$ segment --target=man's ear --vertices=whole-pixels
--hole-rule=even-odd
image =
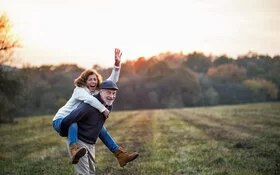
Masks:
[[[103,94],[103,90],[101,88],[99,91],[100,94]]]

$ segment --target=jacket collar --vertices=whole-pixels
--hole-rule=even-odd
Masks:
[[[95,96],[103,105],[104,103],[104,102],[101,97],[100,93],[99,93],[93,96]]]

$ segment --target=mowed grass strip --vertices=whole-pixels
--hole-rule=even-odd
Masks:
[[[123,113],[115,112],[112,116],[112,120],[115,116],[117,119],[120,114],[130,116],[125,118],[122,122],[116,122],[112,121],[105,124],[105,128],[107,124],[110,126],[108,130],[111,135],[118,145],[122,146],[124,148],[129,152],[136,151],[140,153],[140,155],[137,159],[130,163],[125,166],[125,168],[120,168],[118,163],[114,155],[105,147],[103,143],[99,139],[96,145],[96,156],[97,162],[96,166],[97,170],[97,174],[143,174],[146,169],[142,167],[149,158],[150,154],[149,148],[147,146],[150,142],[152,138],[152,134],[151,125],[152,125],[151,118],[152,113],[149,111],[140,111],[136,113],[134,112],[129,112]]]
[[[182,122],[178,117],[168,112],[168,110],[158,110],[154,113],[153,122],[153,134],[152,151],[151,167],[154,161],[155,162],[162,165],[160,170],[154,174],[197,174],[198,166],[190,166],[192,161],[194,161],[194,158],[188,155],[193,147],[194,140],[200,143],[207,137],[204,133],[191,126],[186,123]]]
[[[276,132],[279,128],[280,124],[280,107],[279,103],[260,103],[262,104],[246,105],[239,105],[219,107],[205,108],[196,108],[192,110],[195,116],[201,116],[211,118],[211,120],[215,120],[222,125],[230,125],[237,128],[243,132],[247,132],[262,135],[274,137],[280,137],[280,132]]]
[[[279,174],[280,160],[280,140],[279,135],[280,103],[265,103],[261,104],[253,104],[197,108],[154,110],[125,111],[113,112],[105,124],[109,132],[118,144],[130,152],[136,151],[140,154],[138,158],[121,169],[115,157],[104,145],[99,139],[96,145],[96,166],[97,174],[165,174],[233,174]],[[1,136],[0,149],[0,174],[58,174],[67,175],[75,173],[66,149],[66,139],[59,136],[52,128],[52,116],[40,116],[42,117],[19,118],[15,124],[1,124],[0,131]]]
[[[44,116],[42,117],[18,118],[15,124],[2,124],[0,130],[1,135],[0,158],[0,174],[23,175],[38,174],[73,174],[74,170],[69,168],[69,159],[68,155],[66,151],[66,144],[65,139],[57,135],[57,133],[53,130],[52,125],[52,120],[53,116]]]
[[[219,128],[216,123],[211,123],[208,119],[206,123],[202,118],[195,120],[189,110],[185,115],[179,115],[173,112],[171,112],[174,116],[179,117],[181,121],[185,123],[190,127],[194,127],[197,133],[204,133],[199,135],[194,135],[195,138],[188,137],[186,138],[183,137],[183,142],[186,144],[185,149],[189,151],[185,153],[189,168],[193,171],[186,173],[189,174],[195,174],[195,168],[198,174],[259,174],[258,172],[250,169],[244,168],[240,161],[241,158],[231,149],[228,148],[227,144],[237,137],[235,132],[232,134],[233,138],[229,137],[231,136],[230,132],[226,132],[226,128]],[[225,140],[228,136],[230,140]]]
[[[187,165],[189,160],[186,154],[187,150],[185,145],[190,144],[190,148],[194,146],[188,142],[185,142],[184,138],[188,138],[193,141],[198,134],[198,143],[202,140],[206,140],[206,135],[194,127],[188,125],[178,118],[178,117],[163,110],[148,110],[146,111],[142,111],[131,117],[126,119],[124,123],[118,123],[118,125],[110,128],[110,133],[116,141],[130,151],[137,151],[140,155],[136,160],[130,163],[124,168],[119,168],[115,159],[101,143],[97,143],[97,168],[98,174],[181,174],[192,173],[197,174],[197,166],[193,167]]]
[[[162,111],[162,113],[156,120],[159,124],[158,130],[161,136],[156,143],[160,145],[157,152],[169,156],[163,159],[166,163],[165,167],[169,170],[166,174],[227,174],[230,165],[227,165],[228,157],[224,155],[229,151],[229,150],[218,142],[210,137],[206,133],[195,126],[184,121],[180,116],[166,110],[167,111]],[[165,140],[166,147],[162,147],[159,140]]]
[[[230,167],[226,168],[224,173],[229,174],[275,174],[279,173],[280,155],[279,142],[280,144],[279,132],[275,132],[280,126],[276,127],[273,123],[270,127],[269,122],[260,123],[256,121],[266,120],[266,121],[279,119],[278,114],[280,105],[277,103],[270,104],[247,105],[244,108],[242,105],[207,108],[196,108],[179,110],[176,112],[172,111],[173,113],[177,113],[182,119],[184,121],[196,127],[206,133],[210,139],[215,140],[222,146],[227,149],[223,157],[220,158],[218,162],[226,162]],[[238,107],[242,110],[242,111],[237,118],[236,115]],[[246,114],[251,113],[256,113],[257,110],[257,117],[249,116]],[[256,106],[263,108],[256,110]],[[215,172],[211,169],[210,174]],[[268,115],[259,115],[263,113]],[[238,136],[238,131],[241,134]],[[278,108],[274,107],[278,105]],[[208,160],[209,163],[212,160]],[[210,164],[212,168],[214,166]]]

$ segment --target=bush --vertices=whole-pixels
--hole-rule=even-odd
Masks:
[[[277,86],[273,83],[271,81],[263,80],[247,80],[243,82],[244,85],[251,90],[254,94],[256,99],[265,100],[277,99],[278,91]]]

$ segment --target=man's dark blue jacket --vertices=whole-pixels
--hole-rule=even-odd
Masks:
[[[88,104],[82,102],[80,105],[67,116],[62,120],[61,125],[60,135],[63,136],[67,136],[68,134],[68,130],[69,126],[73,123],[77,123],[78,127],[78,139],[89,144],[95,144],[98,137],[105,121],[105,117],[104,116],[100,111],[95,108],[94,108]],[[95,96],[102,104],[103,102],[99,93]],[[112,106],[106,106],[109,111],[113,110],[112,109]]]

